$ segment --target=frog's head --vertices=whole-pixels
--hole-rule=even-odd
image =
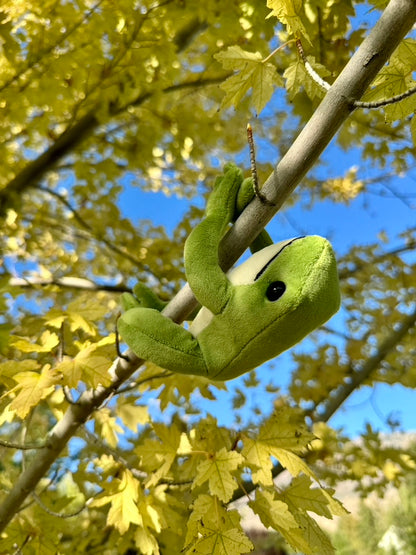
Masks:
[[[244,326],[247,341],[242,351],[242,357],[253,350],[264,354],[263,361],[272,358],[296,343],[317,327],[323,324],[340,308],[340,298],[338,277],[334,252],[329,242],[320,236],[308,236],[293,239],[269,246],[256,253],[248,260],[230,272],[229,279],[235,286],[235,306],[245,310],[246,317],[250,315],[251,333],[242,320],[237,325],[241,331]],[[240,313],[238,309],[234,314]]]
[[[293,239],[269,246],[256,253],[252,257],[229,273],[229,278],[235,287],[229,309],[236,335],[236,340],[240,342],[241,348],[238,358],[241,365],[238,373],[242,374],[242,368],[250,369],[276,356],[298,342],[310,332],[325,322],[340,308],[340,296],[337,269],[333,249],[327,240],[318,236],[308,236]]]

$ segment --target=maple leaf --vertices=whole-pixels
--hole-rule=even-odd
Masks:
[[[32,408],[37,405],[40,400],[46,398],[54,391],[56,384],[62,381],[62,375],[55,370],[51,370],[50,365],[45,365],[42,369],[40,373],[31,371],[25,371],[14,374],[13,379],[19,384],[7,393],[18,392],[10,405],[10,409],[15,411],[20,418],[25,418]]]
[[[334,553],[334,549],[328,537],[307,512],[311,511],[330,519],[335,514],[341,516],[347,513],[340,503],[332,497],[333,492],[332,490],[315,487],[311,487],[312,483],[308,476],[299,476],[293,480],[289,486],[282,492],[275,493],[276,500],[280,500],[285,504],[297,523],[297,527],[279,527],[275,528],[281,533],[292,547],[307,554],[330,555]]]
[[[295,506],[300,507],[304,510],[316,512],[316,514],[324,516],[328,518],[332,518],[332,515],[328,508],[328,501],[321,488],[311,488],[311,480],[306,476],[299,476],[293,480],[289,488],[284,493],[285,499],[290,500]]]
[[[200,463],[197,468],[197,473],[193,485],[195,487],[208,481],[210,492],[224,502],[227,502],[231,497],[238,484],[232,474],[236,469],[244,460],[241,454],[234,451],[227,451],[224,447],[210,458]]]
[[[19,361],[17,360],[10,360],[0,363],[0,380],[6,387],[9,393],[15,385],[14,376],[22,372],[27,371],[35,371],[39,369],[41,365],[37,361],[33,359],[24,359]]]
[[[303,4],[302,0],[267,0],[267,7],[273,11],[267,16],[269,17],[274,16],[286,26],[289,33],[292,33],[296,38],[300,38],[302,35],[308,38],[308,34],[301,19]]]
[[[124,425],[134,432],[136,433],[138,425],[143,425],[149,422],[149,416],[148,407],[140,405],[135,405],[128,399],[120,399],[116,410],[117,414],[121,419]]]
[[[298,528],[299,526],[294,517],[290,512],[287,504],[274,498],[274,493],[266,490],[257,490],[255,500],[251,500],[248,504],[252,509],[260,518],[263,524],[267,527],[271,527],[277,530],[283,529],[284,530],[291,528]]]
[[[265,485],[272,485],[272,465],[271,457],[275,457],[291,474],[295,476],[302,472],[314,477],[313,473],[306,464],[296,453],[301,453],[307,445],[315,436],[308,431],[298,411],[287,407],[283,407],[276,410],[272,416],[262,425],[257,438],[253,439],[245,435],[243,437],[244,446],[242,452],[247,462],[253,469],[252,476],[253,482]]]
[[[113,448],[117,446],[118,442],[118,438],[117,433],[124,433],[124,429],[116,423],[116,417],[111,416],[111,412],[109,408],[102,407],[95,415],[95,420],[96,430],[103,439]]]
[[[328,536],[307,513],[297,513],[295,517],[300,526],[296,529],[290,529],[280,530],[286,540],[294,549],[303,553],[306,555],[334,555],[335,551]]]
[[[82,381],[93,387],[100,385],[107,386],[111,384],[111,377],[108,371],[113,363],[114,355],[113,347],[111,338],[107,337],[96,343],[90,345],[83,349],[73,358],[67,357],[55,367],[64,375],[65,384],[71,387],[77,387],[80,381]]]
[[[203,555],[236,555],[249,552],[253,547],[251,542],[244,533],[240,525],[238,511],[227,511],[220,503],[217,497],[200,494],[194,503],[193,510],[188,521],[188,526],[187,535],[185,540],[186,546],[186,555],[190,555],[195,553]]]
[[[227,47],[226,51],[218,53],[214,57],[223,64],[224,69],[231,69],[237,72],[226,80],[221,86],[224,90],[226,94],[222,102],[222,108],[226,109],[232,106],[236,106],[244,97],[251,88],[253,91],[253,103],[257,113],[260,113],[272,96],[275,85],[283,86],[283,80],[277,73],[274,65],[264,60],[259,52],[254,53],[243,50],[238,45]]]
[[[157,541],[153,534],[150,533],[147,528],[139,527],[136,531],[134,535],[135,546],[139,549],[139,553],[143,555],[159,555],[160,551]]]
[[[253,546],[251,542],[245,534],[241,530],[235,529],[225,530],[225,531],[207,528],[204,535],[198,539],[191,549],[186,552],[190,554],[211,555],[238,555],[251,551]]]
[[[107,525],[114,526],[118,530],[120,534],[124,534],[129,528],[130,524],[142,525],[143,521],[138,509],[137,505],[139,497],[139,484],[130,471],[123,468],[121,478],[114,478],[108,488],[107,492],[96,498],[92,502],[90,506],[95,507],[100,507],[111,502],[111,506],[107,515]]]
[[[146,439],[142,445],[137,449],[137,454],[140,458],[142,462],[143,468],[149,471],[149,478],[145,485],[148,487],[155,484],[163,477],[167,475],[174,461],[181,443],[182,432],[177,427],[173,425],[169,427],[159,423],[153,423],[153,429],[159,437],[160,441],[152,439]]]
[[[40,339],[40,344],[29,341],[24,338],[16,337],[11,340],[10,344],[22,352],[29,353],[29,352],[48,353],[52,351],[58,344],[59,340],[58,336],[54,333],[52,333],[47,329],[42,335]]]

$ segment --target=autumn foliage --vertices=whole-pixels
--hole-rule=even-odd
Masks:
[[[363,422],[360,443],[328,423],[357,389],[381,383],[416,388],[415,353],[416,227],[407,221],[394,237],[381,233],[378,240],[349,245],[338,256],[343,305],[336,322],[314,333],[307,348],[301,345],[284,358],[228,384],[210,382],[203,377],[175,375],[153,365],[117,359],[115,329],[120,295],[139,281],[151,287],[167,302],[184,286],[183,242],[202,214],[204,196],[227,159],[249,168],[245,134],[247,121],[255,118],[259,178],[262,183],[320,108],[337,115],[312,158],[304,158],[292,183],[279,183],[285,207],[297,205],[313,210],[322,202],[349,205],[373,192],[375,184],[354,166],[323,177],[319,154],[337,132],[338,149],[358,149],[360,158],[378,171],[377,186],[413,170],[416,96],[410,95],[381,109],[360,109],[354,103],[372,81],[362,100],[374,102],[406,92],[414,87],[416,38],[408,32],[416,19],[414,0],[371,1],[333,0],[162,1],[104,0],[2,0],[0,8],[0,217],[2,221],[0,272],[0,553],[200,554],[235,555],[251,552],[253,545],[240,520],[242,498],[265,527],[275,529],[296,552],[325,555],[335,550],[312,514],[330,519],[347,513],[332,490],[343,479],[353,480],[361,494],[395,485],[415,470],[414,453],[385,445],[379,432]],[[138,220],[139,209],[147,194],[183,203],[183,217],[172,232],[146,218]],[[339,93],[337,82],[356,50],[365,57],[351,98]],[[373,55],[364,49],[367,34],[388,45]],[[227,417],[219,411],[214,399],[226,399]],[[302,40],[307,63],[299,56],[295,39]],[[308,66],[328,84],[327,89],[314,79]],[[276,368],[291,374],[287,385]]]

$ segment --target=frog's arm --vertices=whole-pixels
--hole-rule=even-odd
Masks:
[[[163,302],[153,291],[143,284],[138,283],[133,289],[134,294],[124,293],[121,300],[122,306],[125,312],[118,320],[118,328],[123,339],[139,357],[153,362],[164,368],[181,373],[206,374],[206,367],[198,343],[188,331],[163,315],[161,311],[167,303]]]
[[[229,299],[232,285],[219,265],[218,252],[219,245],[229,222],[233,219],[237,194],[243,179],[241,170],[232,164],[228,164],[225,169],[223,177],[218,180],[215,188],[208,200],[205,219],[192,231],[185,244],[185,268],[188,282],[198,301],[216,315],[221,312]]]
[[[118,320],[118,328],[123,339],[140,358],[151,361],[161,367],[178,373],[191,374],[206,376],[208,371],[198,343],[191,333],[165,316],[156,309],[135,307],[126,311]]]

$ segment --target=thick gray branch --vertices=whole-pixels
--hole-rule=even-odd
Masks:
[[[263,204],[256,199],[250,204],[224,239],[221,250],[221,260],[225,270],[234,263],[273,216],[323,151],[353,109],[347,99],[359,99],[416,20],[416,2],[412,0],[392,0],[379,21],[333,85],[313,116],[266,182],[262,192],[276,204],[273,208]],[[112,387],[85,392],[81,397],[80,403],[69,407],[63,418],[50,432],[46,446],[21,475],[13,488],[0,507],[0,532],[18,510],[22,502],[33,490],[77,430],[108,397],[138,368],[142,361],[131,354],[131,363],[121,360],[116,361],[114,369],[114,382]],[[171,302],[164,313],[178,322],[191,310],[196,303],[187,285]]]

